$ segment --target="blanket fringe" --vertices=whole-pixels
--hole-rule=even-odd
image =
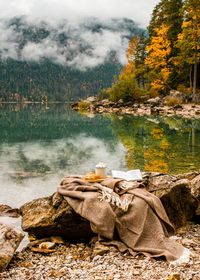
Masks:
[[[105,201],[109,203],[114,206],[116,206],[121,209],[125,212],[127,212],[130,204],[132,202],[127,199],[126,198],[122,200],[120,198],[117,194],[112,191],[114,190],[104,187],[102,191],[102,196],[99,197],[100,201]]]
[[[180,257],[180,258],[174,261],[171,261],[169,265],[169,267],[172,267],[180,265],[186,263],[188,263],[190,259],[191,253],[189,249],[185,248],[184,249],[183,253]]]

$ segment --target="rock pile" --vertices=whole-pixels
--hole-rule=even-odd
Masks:
[[[97,101],[95,97],[82,101],[82,103],[87,103],[87,107],[84,107],[84,109],[91,113],[99,113],[97,114],[106,113],[113,114],[113,113],[121,115],[123,114],[146,115],[156,114],[172,116],[173,115],[182,116],[186,118],[199,117],[200,113],[200,104],[179,104],[172,106],[167,106],[164,101],[164,100],[159,97],[147,99],[142,102],[123,102],[123,100],[119,100],[118,102],[113,102],[107,99],[101,101]],[[75,103],[70,107],[74,110],[80,110],[79,103]]]

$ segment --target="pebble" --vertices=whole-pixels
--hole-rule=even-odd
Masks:
[[[161,259],[151,259],[141,255],[142,256],[131,257],[115,251],[107,252],[102,255],[93,256],[93,250],[96,244],[86,244],[82,243],[66,245],[64,244],[59,244],[55,246],[55,251],[48,255],[32,252],[28,247],[19,252],[17,252],[6,270],[0,274],[0,279],[3,280],[45,280],[50,279],[57,280],[64,280],[68,279],[79,280],[134,280],[150,280],[148,279],[159,280],[177,279],[184,280],[200,280],[200,254],[195,253],[196,249],[200,250],[199,235],[195,236],[195,233],[200,232],[200,225],[194,224],[186,231],[179,234],[177,241],[190,249],[192,254],[189,262],[181,265],[170,267],[168,263]]]

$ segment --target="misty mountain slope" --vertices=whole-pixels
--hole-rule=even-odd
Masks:
[[[2,101],[41,100],[58,100],[60,101],[97,94],[102,88],[109,87],[113,81],[114,75],[118,75],[123,65],[126,61],[125,54],[131,36],[137,34],[141,34],[144,30],[140,28],[130,19],[113,19],[101,21],[96,18],[86,18],[78,22],[74,22],[66,20],[54,25],[43,22],[36,23],[28,21],[26,17],[15,17],[15,18],[0,21],[0,97]]]

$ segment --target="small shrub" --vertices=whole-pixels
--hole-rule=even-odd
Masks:
[[[182,102],[179,98],[175,97],[171,97],[166,100],[166,105],[172,107],[176,105],[182,104]]]
[[[90,107],[91,103],[89,102],[79,102],[78,104],[78,108],[82,110],[86,110]]]
[[[184,86],[183,84],[179,84],[177,87],[177,91],[179,91],[181,93],[185,93],[186,94],[191,93],[191,89]]]
[[[103,89],[97,96],[97,101],[100,101],[104,99],[109,99],[110,97],[109,91],[105,89]]]
[[[148,93],[150,97],[150,98],[154,98],[160,96],[159,92],[152,88],[151,87],[148,91]]]
[[[141,89],[139,88],[137,83],[134,77],[126,76],[122,76],[120,80],[115,81],[115,82],[109,92],[110,94],[110,100],[116,102],[120,100],[121,99],[125,102],[136,100],[138,100],[140,97],[142,93]]]

